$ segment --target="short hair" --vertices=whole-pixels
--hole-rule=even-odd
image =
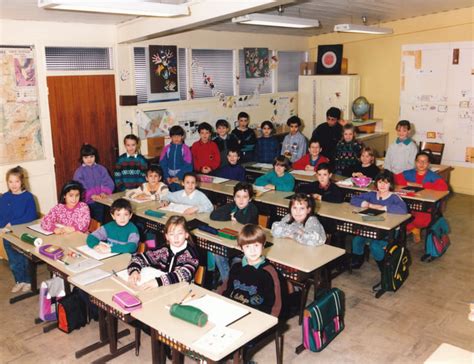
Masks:
[[[297,202],[306,202],[308,207],[310,210],[303,223],[306,223],[307,219],[311,216],[314,215],[315,203],[315,202],[314,198],[310,195],[303,193],[295,193],[290,200],[289,204],[290,214],[290,218],[288,222],[288,224],[294,223],[294,219],[291,215],[291,209],[293,205]]]
[[[361,156],[362,154],[362,153],[367,152],[371,157],[375,157],[375,154],[373,148],[369,146],[364,146],[361,151]]]
[[[219,119],[218,121],[217,119],[216,126],[216,130],[219,127],[226,127],[228,129],[230,128],[229,123],[228,124],[227,120],[223,119]]]
[[[97,148],[89,144],[85,143],[81,146],[80,153],[79,163],[83,163],[83,157],[90,156],[94,156],[95,158],[95,162],[98,163],[99,159],[98,152]]]
[[[292,116],[288,119],[286,124],[289,126],[291,126],[291,124],[297,124],[299,128],[301,125],[301,119],[297,116]]]
[[[406,130],[411,130],[411,125],[410,121],[406,120],[400,120],[396,125],[396,130],[400,127],[405,127],[408,129]]]
[[[125,145],[126,140],[134,140],[138,146],[140,143],[140,138],[137,136],[133,134],[129,134],[124,137],[123,142]]]
[[[347,130],[351,130],[354,134],[355,132],[355,127],[352,123],[348,123],[344,125],[343,128],[343,132]]]
[[[185,131],[184,130],[181,126],[177,125],[173,125],[169,130],[169,136],[171,137],[176,135],[180,136],[184,136],[185,135]]]
[[[267,120],[262,122],[260,127],[261,127],[262,130],[265,126],[268,126],[272,131],[274,130],[274,126],[272,122]]]
[[[202,130],[206,130],[210,132],[211,134],[212,132],[212,127],[209,123],[205,122],[203,122],[199,124],[198,128],[198,132],[200,132]]]
[[[194,243],[185,218],[183,216],[173,215],[174,216],[170,216],[165,225],[163,230],[164,234],[167,234],[169,230],[170,230],[172,226],[176,226],[181,225],[184,229],[185,231],[188,235],[187,242],[193,247]]]
[[[252,184],[251,184],[247,182],[238,182],[234,187],[233,196],[235,196],[238,191],[247,191],[249,195],[250,199],[252,199],[254,195],[253,187]]]
[[[21,189],[22,191],[26,190],[26,185],[25,181],[26,175],[26,171],[20,166],[16,166],[16,167],[9,169],[6,174],[6,179],[7,185],[8,187],[8,180],[11,175],[15,176],[20,180],[21,184]]]
[[[243,118],[250,119],[249,114],[245,112],[241,111],[243,112],[239,112],[237,119]]]
[[[240,158],[240,150],[234,147],[233,148],[229,148],[227,152],[227,155],[229,155],[229,153],[234,152],[232,153],[237,153],[237,154]]]
[[[195,179],[197,182],[198,180],[197,175],[193,172],[186,172],[183,176],[183,182],[186,178],[187,177],[191,177]]]
[[[332,173],[332,168],[330,164],[331,163],[320,163],[317,167],[317,171],[323,170],[327,170],[330,173]]]
[[[155,164],[150,164],[146,172],[147,175],[149,172],[153,172],[158,174],[160,177],[161,179],[163,176],[163,171],[161,167],[159,165]]]
[[[78,190],[79,192],[80,197],[80,201],[82,201],[84,189],[81,183],[77,181],[73,180],[66,182],[63,186],[60,193],[59,199],[61,204],[65,204],[65,195],[69,192],[73,190]]]
[[[326,115],[327,119],[329,117],[336,118],[338,121],[341,117],[341,111],[340,109],[335,107],[332,107],[327,110]]]
[[[422,151],[421,151],[416,154],[415,161],[417,160],[419,156],[426,156],[428,158],[428,162],[431,163],[431,156],[429,152],[425,150],[424,150]]]
[[[322,149],[321,143],[319,139],[311,139],[308,144],[308,148],[312,145],[310,144],[317,143],[318,143],[321,149]]]
[[[110,208],[110,214],[112,215],[117,211],[124,209],[130,213],[131,215],[133,212],[132,206],[129,200],[123,198],[119,198],[113,202]]]
[[[290,167],[290,160],[286,157],[283,155],[279,155],[281,156],[277,156],[274,160],[273,165],[274,168],[277,165],[284,166],[286,172]]]
[[[387,170],[383,170],[377,174],[375,178],[375,185],[377,188],[377,183],[380,181],[384,181],[388,182],[390,186],[390,190],[392,191],[394,187],[394,179],[393,174],[391,171]]]
[[[243,247],[243,246],[251,244],[258,243],[264,246],[266,241],[265,231],[259,225],[253,224],[245,224],[239,233],[237,239],[237,243],[239,247]]]

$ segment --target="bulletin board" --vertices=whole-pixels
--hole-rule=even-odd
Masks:
[[[445,143],[445,148],[442,163],[448,165],[453,165],[474,168],[474,100],[472,87],[474,79],[474,42],[454,42],[448,43],[414,44],[402,46],[401,70],[400,119],[406,119],[412,122],[415,130],[414,139],[418,142],[423,141]]]

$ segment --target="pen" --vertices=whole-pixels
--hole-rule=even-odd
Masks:
[[[187,297],[192,293],[192,288],[189,288],[189,290],[186,294],[178,304],[182,304]]]
[[[113,269],[112,268],[112,272],[115,277],[119,277],[118,276],[117,272]]]

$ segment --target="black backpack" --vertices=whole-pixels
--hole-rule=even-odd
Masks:
[[[69,333],[74,330],[85,326],[88,322],[87,304],[86,304],[81,296],[80,289],[74,288],[71,294],[68,295],[61,299],[58,303],[57,313],[58,317],[58,328],[65,333]]]
[[[409,266],[411,261],[408,249],[396,243],[388,247],[382,264],[381,283],[381,289],[377,291],[375,297],[378,298],[388,291],[397,291],[407,279],[409,275]]]

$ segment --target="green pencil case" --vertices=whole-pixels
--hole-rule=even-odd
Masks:
[[[165,216],[166,214],[162,212],[149,209],[144,212],[145,214],[146,215],[158,218],[161,218]]]
[[[379,215],[372,216],[370,215],[362,215],[362,220],[365,221],[385,221],[385,218],[383,216]]]
[[[208,320],[208,315],[204,312],[198,308],[192,306],[179,304],[176,303],[171,306],[170,310],[170,314],[175,317],[179,318],[192,324],[196,325],[200,327],[204,326]]]

